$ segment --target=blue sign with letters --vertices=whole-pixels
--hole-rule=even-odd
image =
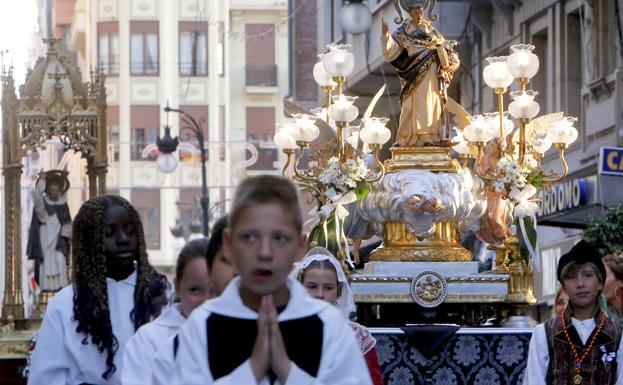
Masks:
[[[623,148],[613,147],[600,147],[599,166],[599,174],[616,175],[623,176]]]
[[[536,216],[542,217],[561,212],[566,210],[576,208],[585,205],[587,201],[589,190],[589,182],[588,178],[575,178],[577,179],[565,180],[556,184],[550,189],[541,189],[537,194],[539,201],[539,210]]]

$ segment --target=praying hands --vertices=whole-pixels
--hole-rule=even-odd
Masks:
[[[254,347],[250,359],[252,370],[258,383],[266,374],[270,368],[273,371],[281,384],[285,384],[291,368],[291,361],[287,353],[279,327],[276,310],[273,304],[272,295],[265,295],[262,299],[259,311],[258,324],[258,332]]]

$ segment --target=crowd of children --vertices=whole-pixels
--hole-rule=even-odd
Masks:
[[[355,308],[352,292],[340,264],[328,250],[318,247],[309,250],[293,270],[294,263],[305,254],[305,240],[296,187],[283,177],[263,175],[245,179],[236,191],[230,213],[216,222],[210,238],[191,241],[180,252],[175,271],[174,292],[165,277],[149,264],[141,221],[135,207],[119,196],[103,196],[90,199],[81,206],[73,224],[73,282],[58,292],[48,305],[32,357],[28,383],[34,385],[99,384],[121,385],[208,384],[383,384],[375,347],[376,341],[365,327],[349,320]],[[562,287],[557,295],[555,316],[533,329],[523,384],[623,384],[623,357],[621,316],[623,309],[623,259],[614,256],[600,257],[596,248],[582,240],[558,261],[557,277]]]
[[[374,350],[374,340],[363,326],[349,322],[335,306],[338,302],[315,295],[314,299],[298,280],[289,276],[294,264],[306,251],[297,191],[292,183],[281,177],[263,175],[244,180],[236,191],[230,214],[216,222],[209,240],[196,240],[187,244],[178,257],[173,294],[166,278],[149,264],[142,225],[137,212],[125,199],[115,196],[95,197],[84,203],[75,218],[73,230],[73,282],[60,291],[48,304],[33,353],[28,383],[35,385],[94,384],[331,384],[373,384],[369,372],[376,376],[374,383],[379,384],[380,373]],[[351,294],[339,265],[335,264],[332,271],[335,287],[340,286],[343,294]],[[301,277],[310,276],[308,267]]]

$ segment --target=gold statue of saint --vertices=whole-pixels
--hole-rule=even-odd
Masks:
[[[449,137],[446,126],[447,115],[445,113],[445,108],[459,106],[455,103],[448,103],[447,90],[454,72],[459,68],[460,62],[457,54],[453,49],[455,42],[446,40],[431,24],[437,18],[432,13],[435,4],[433,0],[429,10],[429,18],[424,16],[425,9],[429,7],[429,0],[393,0],[399,15],[394,21],[401,25],[390,35],[388,24],[382,21],[382,42],[384,57],[396,70],[401,81],[401,111],[398,130],[396,136],[396,145],[403,147],[417,147],[447,145]],[[404,19],[400,5],[410,15],[410,19]]]

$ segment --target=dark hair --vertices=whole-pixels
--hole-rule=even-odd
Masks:
[[[296,232],[302,232],[302,219],[297,190],[290,180],[280,176],[270,175],[259,175],[247,178],[240,183],[236,190],[229,218],[229,228],[234,229],[238,219],[243,212],[250,207],[262,204],[267,204],[276,203],[282,206],[285,212],[291,215]]]
[[[617,279],[623,282],[623,258],[616,255],[610,254],[603,257],[602,260],[610,269],[613,273],[616,278]]]
[[[187,243],[182,249],[179,254],[176,265],[176,281],[178,282],[181,280],[184,270],[188,264],[195,259],[200,258],[206,258],[206,252],[208,248],[208,239],[204,237],[204,238],[195,239]]]
[[[134,294],[134,308],[130,314],[135,330],[160,314],[161,308],[167,304],[166,293],[169,285],[165,276],[159,273],[149,264],[143,228],[138,212],[127,200],[118,196],[107,195],[92,198],[82,204],[73,224],[73,274],[72,278],[74,290],[73,303],[73,318],[78,324],[75,332],[85,334],[82,343],[86,345],[89,338],[101,353],[106,351],[106,369],[101,378],[108,379],[116,370],[113,360],[119,347],[119,343],[113,332],[111,323],[106,278],[106,252],[104,242],[106,211],[114,205],[125,207],[135,227],[137,236],[137,249],[135,257],[137,264],[137,279]]]
[[[221,248],[222,244],[222,235],[225,228],[227,228],[228,216],[223,216],[217,220],[213,226],[210,238],[206,249],[205,256],[207,260],[208,268],[211,269],[215,258]]]

